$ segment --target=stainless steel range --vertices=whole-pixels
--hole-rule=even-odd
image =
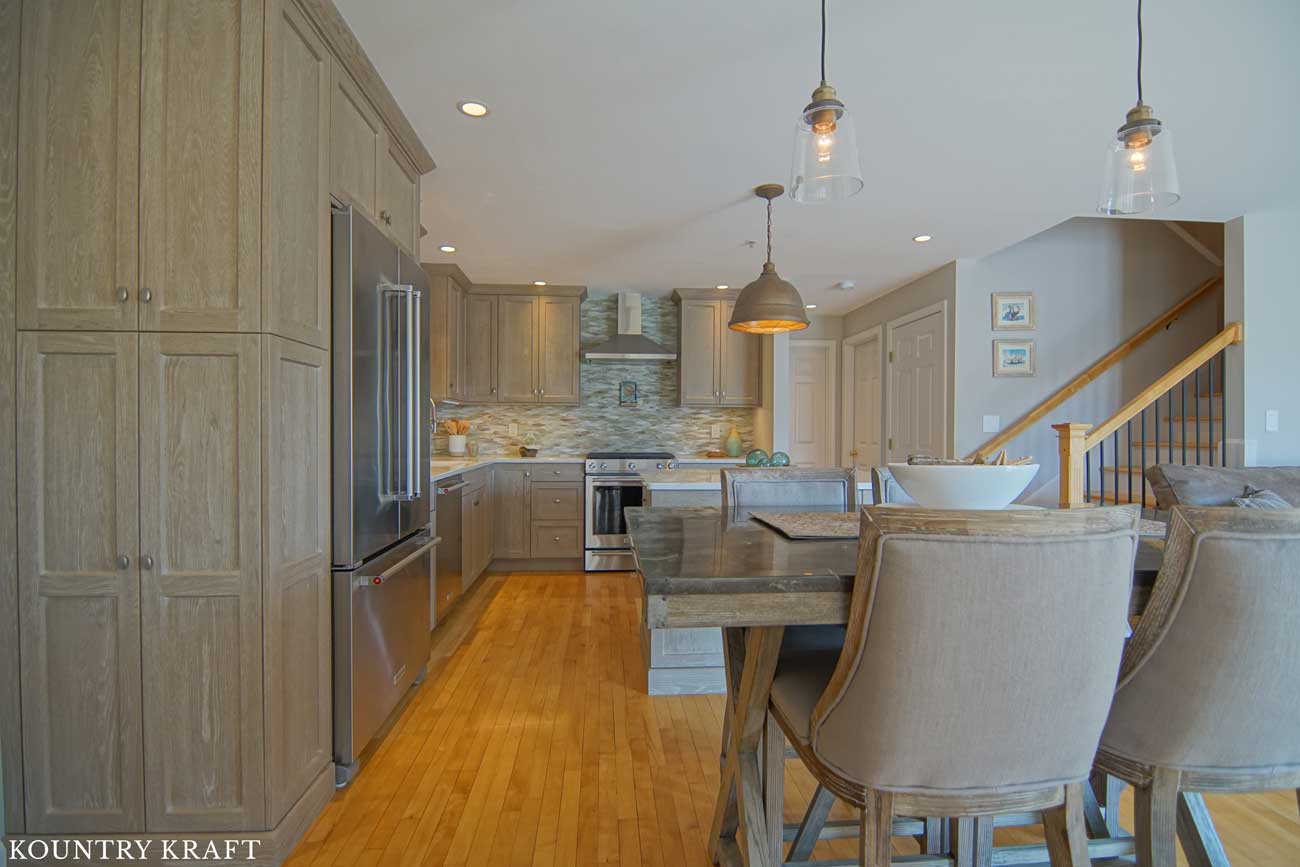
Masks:
[[[671,453],[650,451],[627,451],[623,452],[593,452],[585,457],[585,566],[588,571],[620,571],[635,569],[623,508],[644,505],[644,490],[640,474],[642,469],[666,469],[675,458]]]

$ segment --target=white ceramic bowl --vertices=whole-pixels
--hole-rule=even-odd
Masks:
[[[1038,465],[1002,466],[950,465],[911,465],[904,463],[890,463],[888,467],[899,484],[919,505],[936,508],[990,510],[999,510],[1007,507],[1025,490],[1039,469]]]

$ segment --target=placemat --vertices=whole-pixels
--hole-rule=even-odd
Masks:
[[[788,538],[796,540],[837,539],[858,538],[861,518],[857,512],[842,512],[770,513],[752,512],[750,517],[773,528]],[[1167,524],[1156,520],[1140,519],[1139,536],[1164,538],[1167,530]]]
[[[857,511],[851,512],[809,512],[769,513],[751,512],[749,516],[771,527],[790,539],[799,540],[828,539],[853,539],[859,536],[860,515]]]

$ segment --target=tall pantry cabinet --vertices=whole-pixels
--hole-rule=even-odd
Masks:
[[[21,698],[0,704],[5,831],[14,835],[170,834],[197,838],[231,832],[262,841],[259,858],[282,858],[332,793],[329,453],[330,195],[350,201],[332,182],[331,167],[354,140],[332,134],[331,95],[341,77],[381,126],[384,159],[401,162],[403,173],[376,164],[385,200],[402,203],[395,233],[414,240],[419,175],[433,164],[329,0],[0,0],[0,416],[16,421],[0,427],[0,693]]]

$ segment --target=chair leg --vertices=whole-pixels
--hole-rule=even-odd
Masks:
[[[950,819],[951,852],[953,867],[988,867],[992,864],[993,816],[964,816]]]
[[[1176,867],[1176,850],[1177,804],[1181,773],[1171,769],[1156,767],[1149,785],[1135,788],[1134,797],[1135,840],[1139,867]]]
[[[1228,867],[1230,862],[1220,840],[1202,794],[1194,792],[1183,792],[1178,795],[1177,825],[1178,835],[1189,867]]]
[[[1066,785],[1064,802],[1059,806],[1044,810],[1042,814],[1046,841],[1051,867],[1089,867],[1088,835],[1084,815],[1084,784],[1077,783]]]
[[[784,822],[784,781],[786,738],[774,715],[767,712],[764,731],[764,797],[772,863],[778,864],[782,861]]]
[[[889,867],[892,858],[893,794],[867,789],[865,800],[866,804],[861,814],[860,827],[860,844],[859,863],[860,867]]]
[[[819,839],[835,800],[834,795],[819,783],[807,809],[788,853],[787,861],[805,861],[810,859],[814,848]]]

